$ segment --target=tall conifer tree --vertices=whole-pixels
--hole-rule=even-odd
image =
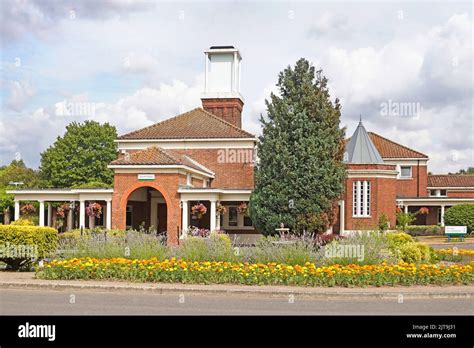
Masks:
[[[252,194],[250,205],[251,215],[257,228],[264,234],[272,234],[282,222],[295,233],[324,231],[334,222],[337,203],[343,193],[345,174],[345,168],[343,161],[345,130],[340,128],[340,107],[339,100],[331,101],[327,85],[328,80],[304,58],[298,60],[294,68],[289,66],[279,74],[278,83],[279,95],[271,94],[270,100],[266,100],[267,115],[260,118],[263,130],[258,147],[259,162],[255,172],[256,187]]]

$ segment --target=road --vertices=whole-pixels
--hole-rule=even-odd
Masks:
[[[474,308],[471,299],[405,299],[402,303],[398,303],[397,299],[332,299],[328,300],[320,299],[294,298],[293,303],[288,297],[255,297],[235,295],[226,296],[222,295],[213,296],[198,294],[194,295],[186,294],[185,296],[142,292],[138,291],[119,291],[79,290],[7,289],[0,289],[0,314],[5,315],[225,315],[382,315],[447,315],[451,314],[472,315]]]

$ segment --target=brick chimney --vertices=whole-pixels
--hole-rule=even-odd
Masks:
[[[231,46],[213,46],[205,52],[205,85],[204,92],[201,98],[203,109],[211,113],[240,128],[242,127],[241,116],[244,100],[240,93],[240,70],[241,56],[238,49]]]

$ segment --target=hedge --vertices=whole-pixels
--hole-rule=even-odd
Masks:
[[[474,204],[461,204],[448,208],[445,213],[444,218],[445,225],[460,226],[466,226],[469,233],[474,230]]]
[[[406,233],[410,234],[412,236],[419,236],[440,235],[444,235],[444,227],[436,225],[411,225],[407,227]]]
[[[4,225],[0,225],[0,261],[6,263],[8,268],[16,270],[22,268],[27,268],[34,259],[42,259],[49,256],[56,251],[58,240],[58,233],[56,229],[48,227]]]

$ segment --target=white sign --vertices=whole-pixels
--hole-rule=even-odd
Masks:
[[[467,227],[465,226],[445,226],[445,234],[466,234],[467,232]]]
[[[155,174],[138,174],[138,180],[155,180]]]

